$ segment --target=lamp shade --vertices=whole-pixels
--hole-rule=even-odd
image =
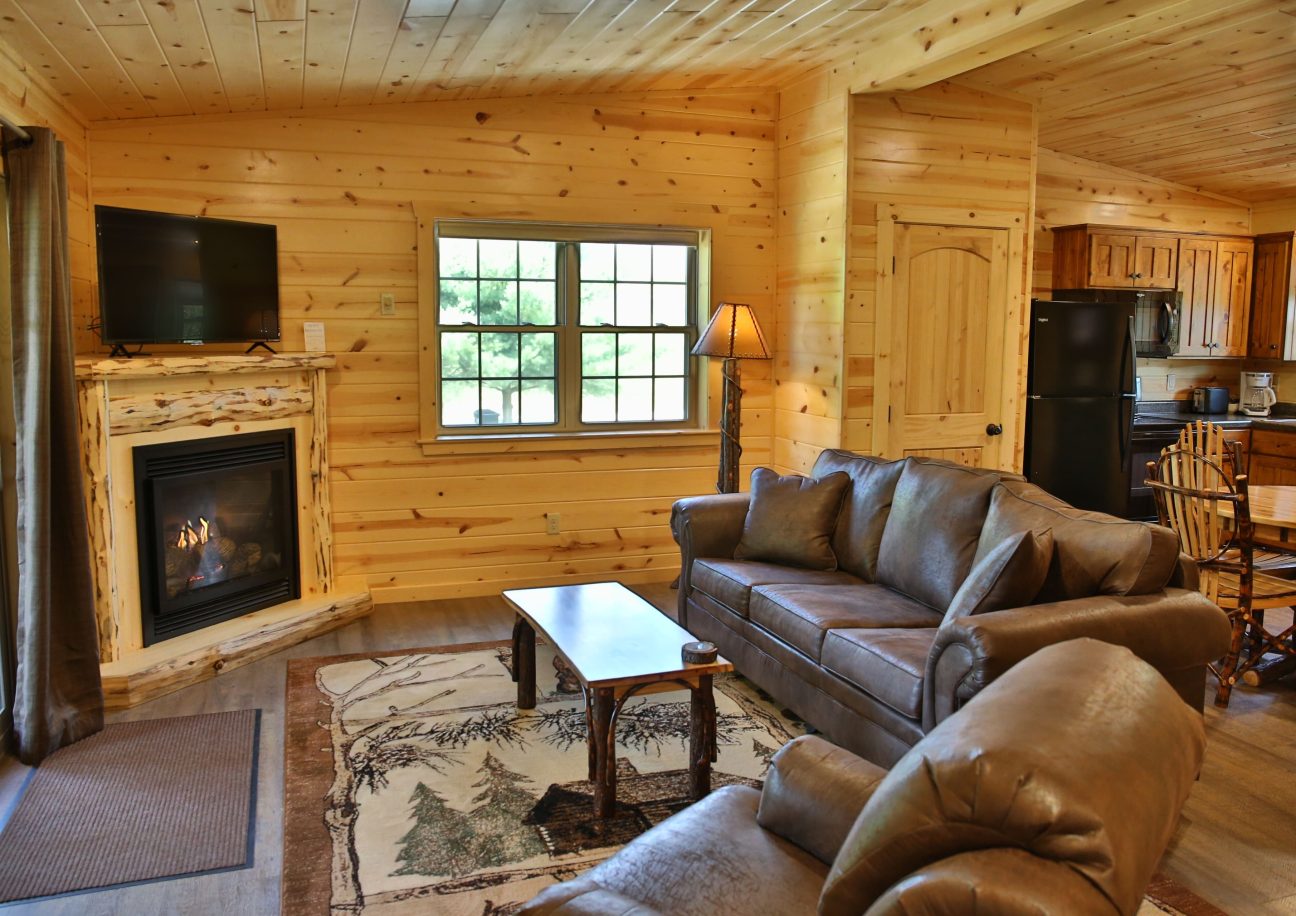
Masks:
[[[747,304],[721,302],[718,306],[703,334],[691,352],[696,356],[731,358],[770,359],[770,354],[752,307]]]

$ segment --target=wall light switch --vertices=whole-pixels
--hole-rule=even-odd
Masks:
[[[326,352],[325,333],[325,327],[323,322],[316,322],[308,321],[303,323],[304,349],[308,352]]]
[[[559,513],[546,513],[546,533],[550,535],[558,535],[561,531],[561,518]]]
[[[396,315],[396,302],[394,293],[385,292],[380,294],[380,311],[383,316],[392,316]]]

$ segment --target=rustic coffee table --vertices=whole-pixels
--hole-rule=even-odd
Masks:
[[[716,758],[716,716],[712,677],[734,670],[732,664],[720,657],[708,664],[684,664],[680,648],[695,638],[633,592],[616,582],[503,591],[503,596],[518,614],[513,633],[513,678],[517,683],[519,709],[533,709],[536,704],[535,633],[542,633],[579,679],[585,701],[590,780],[594,785],[595,816],[609,818],[616,808],[615,719],[631,696],[682,689],[691,691],[689,767],[692,796],[697,799],[709,794],[711,764]]]

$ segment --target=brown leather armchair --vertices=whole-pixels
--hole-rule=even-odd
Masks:
[[[1154,669],[1123,648],[1085,638],[1044,648],[1003,675],[919,742],[888,772],[816,737],[798,738],[776,754],[762,791],[727,786],[644,834],[607,861],[572,881],[548,888],[520,910],[531,916],[776,914],[813,913],[841,916],[951,912],[975,914],[1134,913],[1175,827],[1202,760],[1206,738],[1201,720]]]

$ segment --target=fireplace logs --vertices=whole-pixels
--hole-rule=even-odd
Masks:
[[[264,552],[261,543],[253,541],[238,542],[233,538],[222,535],[220,526],[215,522],[200,516],[196,525],[190,519],[181,525],[174,540],[165,550],[166,586],[169,598],[174,598],[194,588],[199,588],[262,570],[276,568],[280,559],[276,554]]]

